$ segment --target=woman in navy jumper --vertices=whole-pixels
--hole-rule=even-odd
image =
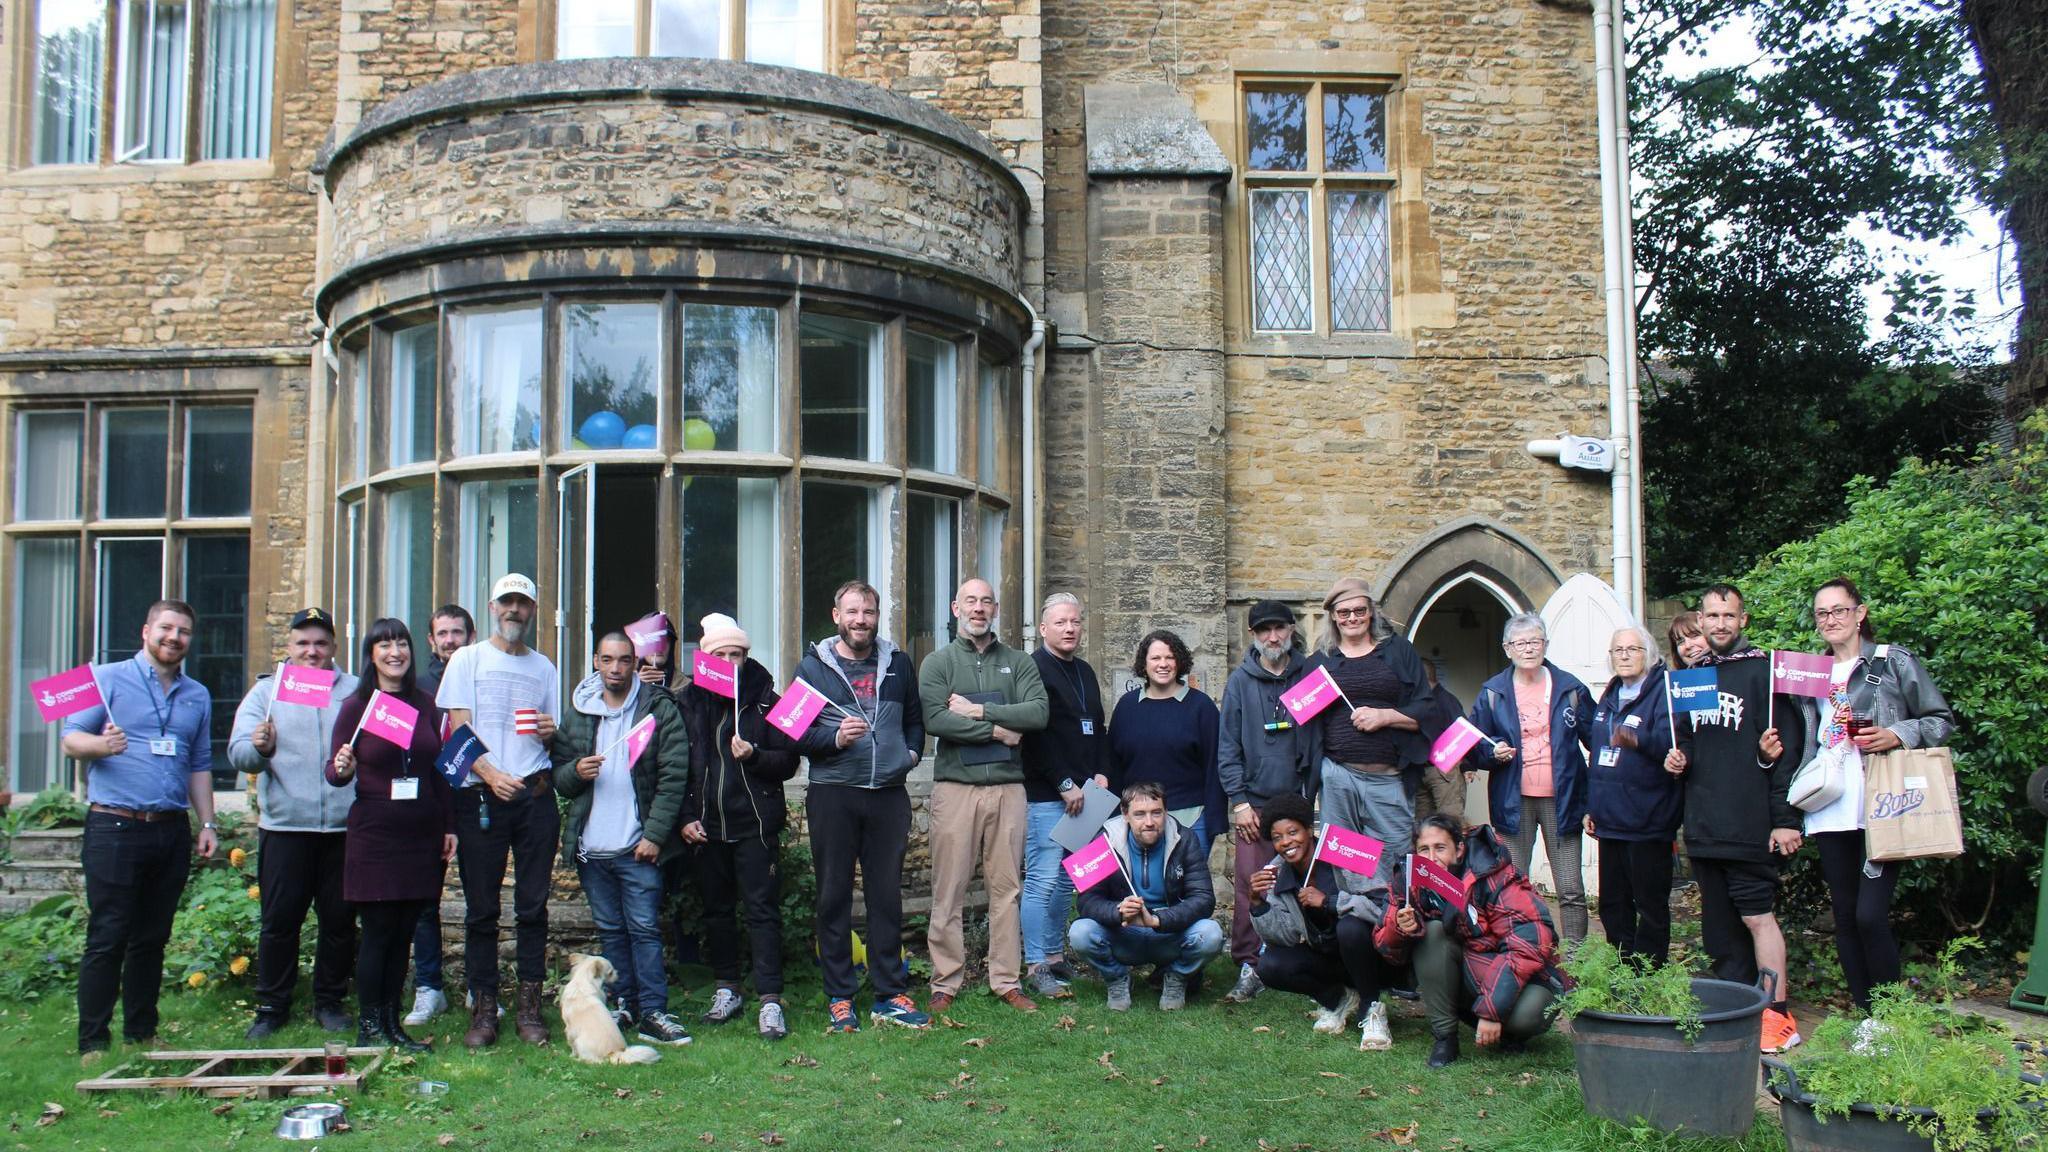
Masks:
[[[1184,642],[1171,631],[1157,630],[1142,638],[1131,671],[1145,680],[1144,686],[1125,693],[1114,710],[1109,723],[1109,746],[1123,786],[1153,780],[1165,788],[1167,810],[1206,848],[1223,829],[1224,802],[1217,760],[1220,711],[1212,699],[1185,682],[1193,660]]]
[[[1599,917],[1606,936],[1625,956],[1640,955],[1662,965],[1668,958],[1670,934],[1669,891],[1673,865],[1673,845],[1683,816],[1683,781],[1663,768],[1673,739],[1663,663],[1650,631],[1632,623],[1614,632],[1608,652],[1614,675],[1596,701],[1589,741],[1587,832],[1599,839]]]

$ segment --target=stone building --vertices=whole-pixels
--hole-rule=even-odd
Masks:
[[[396,614],[420,633],[441,601],[478,608],[495,573],[525,569],[541,586],[540,645],[580,671],[591,633],[663,606],[691,633],[706,610],[735,611],[783,674],[828,625],[829,590],[856,575],[885,590],[884,631],[922,652],[945,639],[950,588],[972,572],[998,584],[1013,637],[1048,591],[1077,591],[1091,607],[1088,653],[1116,689],[1138,634],[1170,625],[1197,649],[1199,682],[1216,689],[1241,650],[1245,606],[1268,595],[1311,607],[1334,576],[1362,573],[1464,694],[1498,663],[1498,624],[1607,555],[1606,489],[1525,453],[1529,439],[1596,431],[1606,419],[1592,27],[1571,1],[1287,0],[18,0],[5,6],[0,157],[0,594],[9,624],[0,661],[0,744],[18,790],[69,778],[26,685],[53,671],[134,651],[142,606],[164,593],[192,600],[202,616],[193,669],[226,701],[277,658],[283,620],[308,602],[337,613],[346,661],[370,618]]]

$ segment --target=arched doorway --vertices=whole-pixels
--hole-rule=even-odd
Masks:
[[[1440,682],[1457,698],[1463,710],[1469,711],[1481,685],[1503,666],[1499,638],[1509,616],[1523,609],[1510,591],[1488,577],[1469,570],[1450,578],[1423,601],[1407,635],[1420,654],[1436,665]],[[1466,803],[1467,821],[1477,823],[1487,819],[1485,779],[1481,778],[1467,786]]]

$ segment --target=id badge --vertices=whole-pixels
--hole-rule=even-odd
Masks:
[[[1095,727],[1092,719],[1084,718],[1079,721],[1080,725],[1080,731],[1083,736],[1091,736],[1095,735]]]
[[[1604,767],[1613,767],[1618,764],[1620,748],[1610,746],[1601,749],[1598,760],[1599,764]]]
[[[177,755],[177,740],[171,736],[149,740],[149,747],[152,755],[167,757],[173,757]]]
[[[1641,726],[1641,715],[1631,715],[1624,718],[1623,725],[1626,728],[1636,728]]]
[[[409,801],[418,799],[420,781],[416,776],[392,779],[390,789],[390,796],[393,801]]]

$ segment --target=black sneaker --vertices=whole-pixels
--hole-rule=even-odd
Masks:
[[[684,1027],[673,1015],[666,1011],[645,1012],[640,1018],[636,1034],[639,1039],[648,1043],[671,1046],[680,1046],[690,1044],[692,1038]]]
[[[355,1029],[358,1023],[354,1015],[341,1007],[331,1006],[316,1006],[314,1013],[315,1018],[322,1029],[328,1032],[347,1032]]]
[[[287,1017],[269,1012],[259,1012],[245,1032],[245,1039],[254,1042],[264,1040],[281,1030],[287,1023]]]

